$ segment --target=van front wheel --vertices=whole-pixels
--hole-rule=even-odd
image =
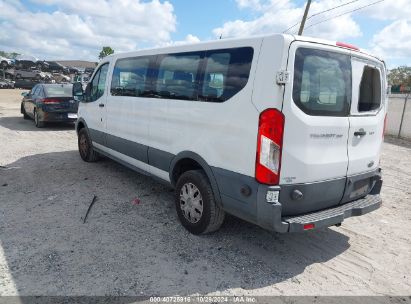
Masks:
[[[210,233],[218,230],[224,221],[225,213],[216,203],[212,189],[207,177],[201,169],[184,172],[178,180],[175,191],[175,201],[177,213],[180,221],[185,228],[190,232],[196,235]]]
[[[99,157],[98,153],[94,151],[91,140],[86,129],[84,128],[83,128],[79,131],[78,136],[78,146],[80,155],[83,160],[87,162],[96,162],[99,158]]]

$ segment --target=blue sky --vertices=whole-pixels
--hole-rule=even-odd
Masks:
[[[305,1],[301,0],[210,0],[206,1],[192,0],[96,0],[92,2],[81,0],[0,0],[0,26],[5,31],[0,32],[0,50],[23,52],[44,59],[82,59],[93,60],[103,45],[110,45],[117,51],[128,51],[140,48],[193,42],[218,38],[221,34],[226,37],[246,36],[267,33],[280,32],[300,20],[304,9]],[[411,36],[411,9],[408,4],[408,0],[387,0],[361,11],[340,17],[307,29],[306,34],[327,39],[350,42],[381,56],[387,61],[389,67],[411,64]],[[356,2],[307,21],[307,26],[322,20],[377,1],[377,0],[357,0]],[[313,0],[311,13],[316,13],[351,1],[349,0]]]

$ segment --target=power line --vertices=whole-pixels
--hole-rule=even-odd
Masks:
[[[305,20],[309,21],[308,20],[314,17],[330,11],[343,7],[356,2],[361,1],[359,0],[354,0],[349,2],[348,2],[337,6],[320,12],[314,14],[310,16]],[[284,31],[282,32],[284,33],[288,31],[294,27],[300,24],[300,22],[297,22],[297,23],[288,28]]]
[[[323,20],[319,22],[312,24],[305,28],[307,29],[319,24],[329,21],[333,19],[338,18],[345,15],[352,13],[377,4],[386,1],[384,0],[380,0],[369,4],[350,11],[348,11],[339,15],[329,18]]]

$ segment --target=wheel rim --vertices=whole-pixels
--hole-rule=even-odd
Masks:
[[[195,185],[191,183],[185,183],[181,189],[180,194],[180,207],[183,214],[186,219],[190,222],[194,224],[200,221],[203,213],[203,201],[201,193]]]
[[[87,153],[88,147],[87,139],[86,139],[85,135],[81,135],[79,141],[79,148],[80,152],[83,157],[86,157]]]

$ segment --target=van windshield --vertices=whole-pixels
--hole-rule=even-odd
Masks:
[[[350,56],[333,52],[306,48],[299,48],[296,52],[294,71],[293,100],[299,108],[307,114],[315,116],[348,116],[351,100],[352,75],[351,68]]]

